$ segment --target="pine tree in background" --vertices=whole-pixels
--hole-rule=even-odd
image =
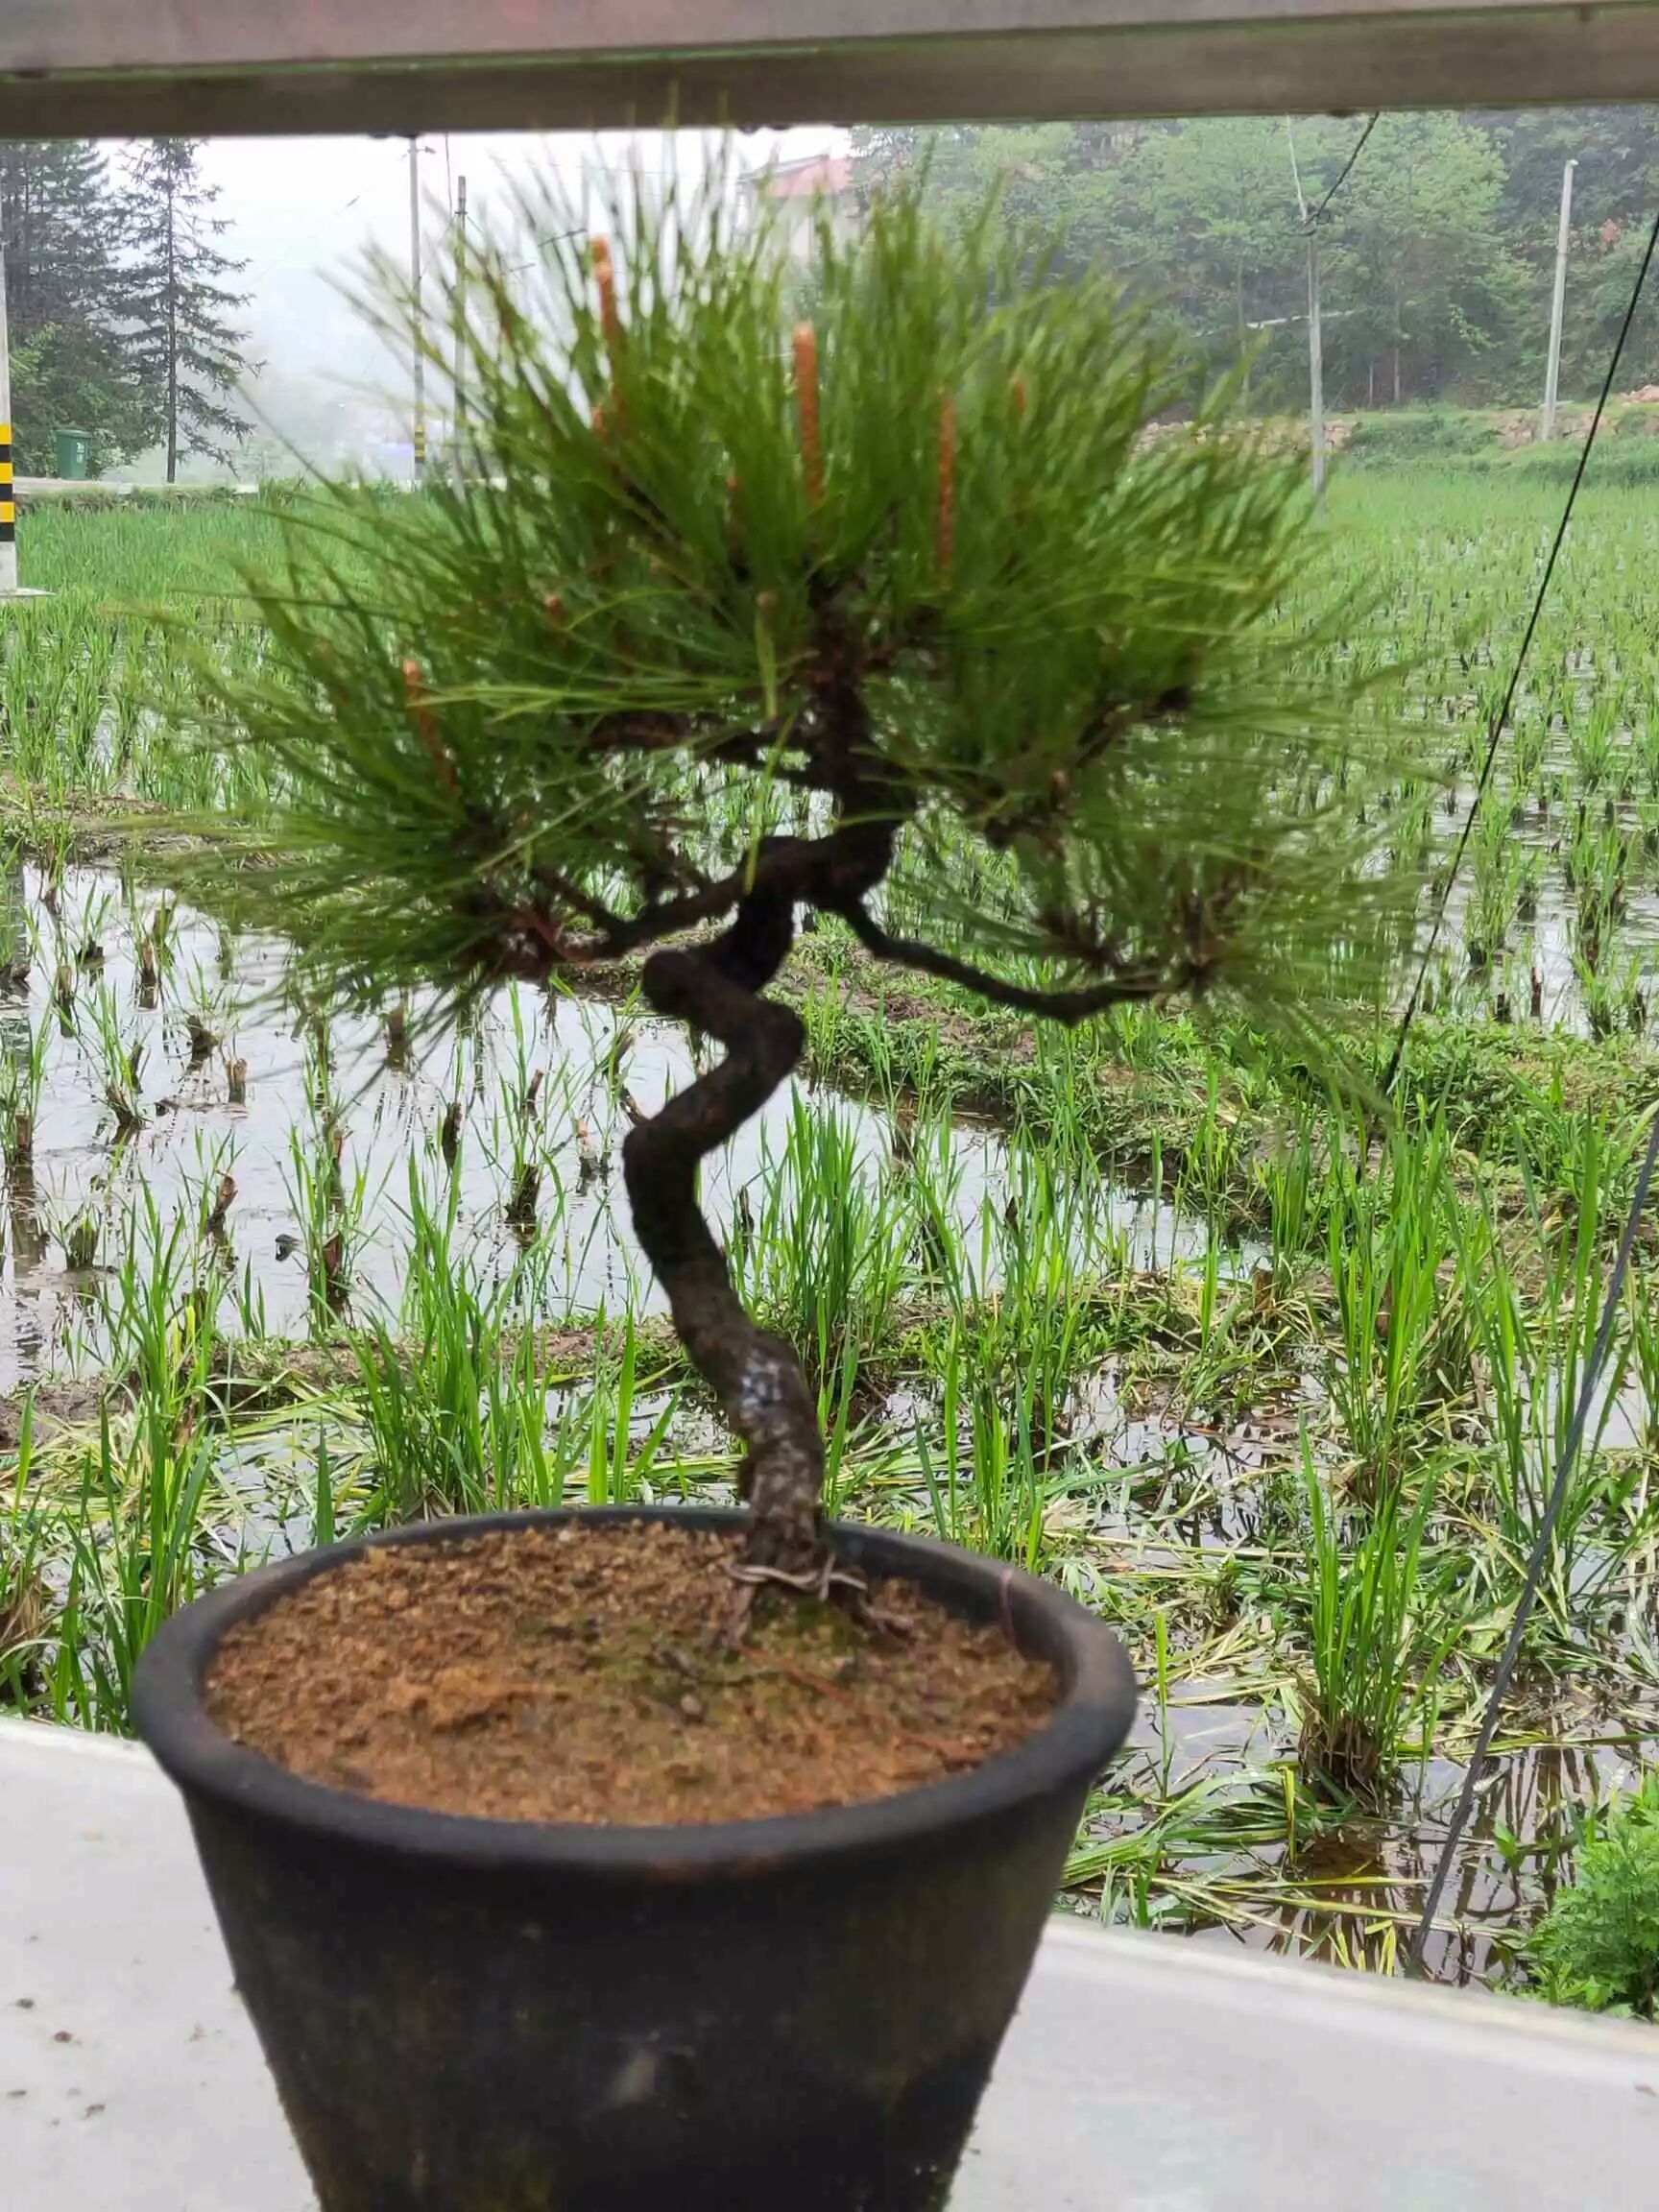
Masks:
[[[970,224],[955,240],[932,228],[911,194],[882,195],[857,237],[821,232],[814,321],[787,330],[793,274],[772,227],[735,221],[718,176],[702,199],[621,223],[614,253],[560,203],[526,207],[521,230],[469,250],[467,471],[409,499],[341,482],[292,512],[287,572],[250,586],[268,641],[256,667],[202,663],[213,743],[252,748],[272,769],[270,816],[189,863],[211,904],[284,930],[309,988],[370,999],[431,979],[451,999],[512,975],[539,982],[641,952],[644,1000],[727,1054],[629,1135],[623,1160],[634,1223],[688,1354],[746,1445],[754,1572],[816,1582],[829,1569],[816,1533],[824,1460],[816,1400],[793,1349],[749,1318],[697,1202],[701,1166],[792,1072],[805,1042],[800,1017],[767,990],[787,961],[802,909],[816,910],[880,965],[926,973],[1042,1022],[1197,993],[1300,1030],[1321,995],[1372,983],[1407,926],[1412,887],[1379,865],[1388,816],[1374,801],[1403,768],[1393,730],[1358,715],[1325,637],[1280,616],[1302,552],[1303,469],[1236,433],[1200,396],[1193,434],[1146,440],[1147,422],[1190,394],[1110,282],[1051,283],[1046,244]],[[542,242],[536,280],[519,278],[523,228]],[[406,300],[382,334],[409,346]],[[282,862],[249,870],[248,842]]]
[[[142,385],[148,437],[165,447],[167,483],[176,482],[180,457],[197,452],[224,461],[253,426],[233,402],[236,387],[254,369],[242,354],[246,334],[232,318],[249,298],[226,283],[247,265],[220,252],[215,242],[229,226],[212,211],[219,190],[202,180],[198,167],[199,141],[163,138],[141,145],[130,158],[126,227],[131,256],[124,297],[133,326],[129,345]]]
[[[124,283],[120,266],[125,210],[101,152],[87,141],[0,144],[0,234],[4,243],[12,347],[16,457],[22,473],[51,471],[55,430],[68,426],[88,432],[93,470],[124,458],[145,442],[142,410],[123,327]]]

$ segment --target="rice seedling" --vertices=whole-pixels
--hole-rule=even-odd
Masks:
[[[209,976],[202,966],[196,965],[180,1007],[184,1027],[189,1066],[193,1070],[205,1065],[222,1043],[228,1023],[228,994],[222,979]]]
[[[0,1150],[9,1168],[25,1167],[33,1161],[36,1126],[44,1089],[51,1040],[50,1026],[43,1021],[31,1024],[26,1015],[18,1021],[0,1023]]]
[[[349,1178],[344,1167],[346,1130],[326,1116],[321,1118],[309,1146],[297,1127],[290,1135],[289,1165],[284,1179],[292,1213],[300,1223],[299,1241],[304,1257],[312,1329],[316,1334],[328,1335],[349,1301],[356,1256],[364,1237],[364,1218],[369,1197],[368,1171],[357,1168]]]
[[[1599,697],[1587,715],[1575,724],[1570,734],[1571,763],[1580,788],[1587,794],[1599,793],[1610,785],[1624,785],[1628,754],[1619,727],[1619,703],[1614,697]]]
[[[464,1273],[430,1284],[422,1294],[427,1334],[405,1342],[380,1322],[351,1339],[363,1386],[363,1407],[376,1478],[371,1516],[375,1525],[445,1512],[492,1511],[513,1503],[559,1503],[569,1463],[556,1460],[550,1472],[544,1442],[546,1381],[524,1350],[515,1355],[502,1378],[504,1320],[498,1302]],[[430,1246],[433,1231],[428,1224],[416,1232],[422,1246]]]
[[[1519,917],[1524,864],[1501,807],[1494,807],[1479,817],[1478,830],[1472,841],[1473,888],[1465,912],[1465,938],[1470,969],[1483,972],[1503,950],[1512,923]]]
[[[1277,1289],[1287,1288],[1314,1237],[1316,1224],[1330,1210],[1330,1178],[1335,1170],[1331,1160],[1319,1157],[1320,1149],[1311,1119],[1303,1116],[1291,1133],[1286,1134],[1255,1165],[1254,1175],[1266,1208],[1272,1278]]]
[[[808,1112],[799,1099],[793,1104],[781,1157],[759,1178],[759,1207],[744,1192],[737,1201],[738,1233],[733,1249],[733,1274],[740,1294],[802,1348],[815,1387],[838,1371],[850,1346],[860,1348],[881,1337],[907,1276],[907,1220],[921,1218],[922,1199],[911,1215],[896,1174],[882,1173],[864,1156],[852,1117],[832,1110]],[[935,1236],[942,1235],[938,1218],[928,1214]]]
[[[588,1398],[587,1502],[591,1504],[629,1503],[648,1495],[653,1474],[674,1418],[677,1401],[672,1395],[641,1437],[635,1438],[636,1407],[639,1392],[640,1347],[632,1315],[623,1321],[620,1344],[613,1355],[602,1349]],[[605,1345],[604,1314],[599,1317],[598,1340]]]
[[[240,1548],[217,1558],[202,1540],[202,1516],[214,1473],[211,1440],[191,1423],[168,1424],[157,1405],[144,1400],[130,1446],[118,1451],[108,1410],[102,1418],[97,1447],[79,1454],[77,1493],[66,1516],[69,1570],[58,1634],[53,1701],[64,1717],[93,1729],[131,1731],[132,1679],[140,1654],[168,1617],[225,1573],[233,1573],[245,1562]]]
[[[1632,1375],[1637,1394],[1637,1416],[1641,1445],[1649,1456],[1659,1461],[1659,1303],[1651,1274],[1639,1268],[1629,1278],[1626,1288],[1625,1324],[1628,1331]]]
[[[1391,1779],[1414,1712],[1422,1701],[1424,1679],[1437,1668],[1455,1630],[1432,1618],[1438,1595],[1419,1575],[1422,1551],[1434,1502],[1434,1482],[1424,1478],[1415,1504],[1406,1505],[1400,1485],[1392,1483],[1381,1494],[1352,1547],[1345,1547],[1310,1452],[1304,1442],[1303,1470],[1310,1528],[1307,1601],[1309,1655],[1298,1695],[1302,1715],[1297,1758],[1309,1786],[1375,1804]]]
[[[100,976],[92,990],[89,1022],[82,1037],[83,1047],[94,1061],[104,1101],[113,1118],[116,1142],[129,1139],[144,1127],[142,1074],[145,1054],[143,1046],[125,1028],[113,988]]]
[[[1497,1556],[1507,1577],[1514,1575],[1535,1541],[1599,1322],[1599,1286],[1606,1216],[1617,1205],[1617,1188],[1630,1168],[1628,1138],[1614,1147],[1593,1122],[1559,1133],[1568,1180],[1552,1192],[1527,1178],[1526,1243],[1529,1280],[1523,1282],[1510,1257],[1510,1240],[1490,1203],[1460,1208],[1455,1215],[1461,1301],[1485,1376],[1482,1421],[1491,1449],[1484,1461],[1497,1505]],[[1540,1585],[1540,1608],[1560,1635],[1570,1636],[1575,1613],[1617,1563],[1602,1540],[1602,1514],[1617,1498],[1618,1479],[1600,1458],[1601,1442],[1630,1365],[1630,1338],[1621,1331],[1585,1434]]]
[[[1451,1243],[1446,1221],[1450,1149],[1444,1127],[1436,1124],[1422,1136],[1397,1135],[1380,1170],[1367,1178],[1340,1163],[1329,1219],[1328,1255],[1340,1331],[1340,1350],[1328,1371],[1327,1387],[1355,1465],[1357,1488],[1373,1499],[1390,1484],[1401,1442],[1414,1434],[1441,1379],[1438,1369],[1457,1328],[1455,1310],[1446,1302],[1442,1271],[1450,1272]]]
[[[52,1557],[50,1520],[36,1505],[35,1487],[34,1400],[26,1398],[22,1406],[10,1507],[0,1521],[0,1706],[28,1710],[43,1693],[45,1669],[57,1607],[44,1572]]]

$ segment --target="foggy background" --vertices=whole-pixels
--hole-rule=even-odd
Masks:
[[[355,314],[349,301],[368,252],[382,248],[406,267],[410,240],[408,140],[402,138],[212,139],[200,146],[201,180],[220,195],[214,212],[227,223],[218,250],[245,265],[232,281],[248,300],[236,312],[250,367],[236,401],[256,427],[234,470],[196,453],[181,463],[180,479],[197,481],[237,473],[286,474],[297,465],[281,448],[324,467],[349,462],[399,473],[410,433],[409,371]],[[510,194],[512,181],[552,168],[578,197],[586,165],[590,176],[637,164],[648,175],[696,176],[716,143],[699,132],[594,134],[460,134],[423,139],[420,151],[424,249],[429,264],[455,204],[456,180],[467,178],[469,229],[483,229]],[[847,134],[819,128],[742,134],[736,143],[746,168],[836,150]],[[151,450],[108,470],[115,480],[154,481],[163,473],[158,452]],[[101,148],[116,170],[126,149],[110,141]]]

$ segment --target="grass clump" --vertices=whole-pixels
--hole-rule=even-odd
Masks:
[[[1304,1479],[1311,1528],[1307,1567],[1310,1654],[1301,1689],[1302,1723],[1297,1761],[1310,1787],[1376,1804],[1384,1795],[1421,1695],[1419,1685],[1431,1676],[1444,1650],[1431,1650],[1431,1588],[1418,1570],[1435,1495],[1428,1482],[1414,1506],[1407,1507],[1392,1485],[1382,1497],[1347,1556],[1313,1459],[1304,1449]]]
[[[1550,2003],[1652,2021],[1659,1984],[1659,1774],[1648,1773],[1636,1794],[1617,1800],[1591,1817],[1578,1852],[1575,1883],[1558,1893],[1530,1938],[1524,1954],[1534,1979],[1534,1993]]]

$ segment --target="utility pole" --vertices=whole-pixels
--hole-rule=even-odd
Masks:
[[[1327,461],[1326,435],[1323,400],[1321,300],[1316,219],[1310,220],[1302,185],[1290,119],[1285,118],[1298,208],[1306,241],[1308,300],[1311,482],[1316,498],[1325,488]]]
[[[467,235],[468,195],[466,176],[460,175],[456,184],[455,310],[452,411],[453,473],[456,493],[463,493],[465,480],[464,447],[466,405],[468,239]]]
[[[1307,227],[1311,470],[1312,488],[1316,497],[1322,494],[1326,478],[1327,456],[1322,373],[1322,329],[1317,224]]]
[[[410,244],[411,273],[411,321],[413,354],[413,443],[415,481],[419,484],[424,477],[426,463],[426,429],[424,385],[424,351],[419,159],[420,149],[419,138],[411,136],[409,154]]]
[[[8,325],[7,321],[4,239],[0,236],[0,599],[16,596],[19,592],[15,524],[15,495]]]
[[[1569,159],[1564,166],[1553,285],[1546,388],[1540,430],[1541,441],[1548,442],[1554,438],[1558,393],[1559,365],[1563,327],[1565,288],[1575,160]]]

